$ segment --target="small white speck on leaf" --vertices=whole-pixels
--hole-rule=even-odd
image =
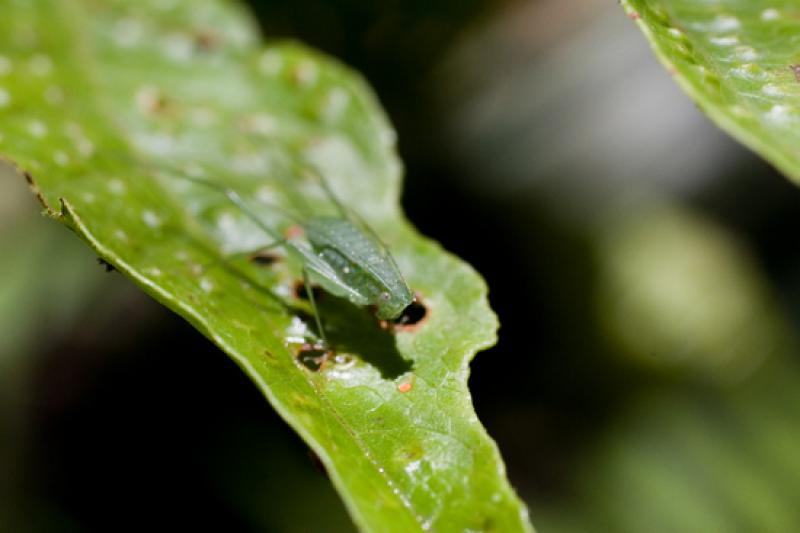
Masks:
[[[53,68],[53,63],[50,57],[43,54],[37,54],[30,59],[29,68],[32,74],[42,77],[50,74]]]
[[[235,155],[231,163],[232,167],[238,172],[245,174],[263,174],[269,171],[270,167],[269,159],[259,153],[254,152],[250,153],[246,153]]]
[[[275,193],[270,187],[264,186],[259,188],[255,194],[256,199],[260,202],[265,203],[271,203],[275,201],[276,197]]]
[[[12,64],[11,60],[4,56],[0,55],[0,76],[6,75],[10,73],[12,69]]]
[[[669,28],[668,32],[672,37],[679,38],[683,37],[683,33],[680,29],[676,28]]]
[[[146,85],[139,88],[135,94],[134,99],[138,109],[145,114],[153,113],[159,109],[163,100],[162,94],[159,88],[151,85]]]
[[[202,278],[200,281],[200,286],[201,288],[204,292],[209,293],[213,291],[214,287],[214,285],[212,281],[206,278]]]
[[[293,73],[293,77],[297,84],[304,87],[308,87],[316,83],[318,76],[318,68],[315,63],[305,60],[307,61],[302,61],[296,65]]]
[[[277,52],[271,51],[267,51],[262,54],[259,60],[259,69],[264,74],[272,76],[278,74],[281,70],[283,66],[283,59]]]
[[[143,26],[138,20],[130,18],[125,18],[116,23],[112,32],[113,39],[116,45],[122,48],[130,48],[138,44],[141,40],[143,36]]]
[[[281,297],[288,298],[294,293],[293,288],[283,284],[279,284],[273,289],[276,295]]]
[[[350,96],[348,92],[341,88],[334,88],[327,95],[323,112],[328,120],[338,120],[344,112],[346,110],[350,100]]]
[[[53,156],[54,162],[58,165],[63,167],[69,165],[70,161],[69,155],[62,151],[56,151]]]
[[[197,178],[206,176],[206,172],[204,168],[200,165],[194,162],[192,162],[185,165],[183,169],[188,176]]]
[[[248,131],[255,134],[267,136],[273,133],[277,130],[277,120],[270,114],[263,112],[252,115],[244,120],[244,128]]]
[[[731,70],[730,73],[741,78],[751,80],[760,80],[765,79],[767,75],[758,65],[751,63],[746,63]]]
[[[118,179],[113,179],[108,182],[108,190],[113,194],[118,195],[122,195],[125,191],[125,186],[124,182]]]
[[[142,219],[145,224],[149,227],[154,228],[161,226],[161,220],[155,212],[147,210],[142,213]]]
[[[46,125],[42,122],[38,120],[34,120],[29,123],[27,130],[33,137],[38,138],[43,138],[47,135],[48,131]]]
[[[738,44],[739,40],[737,36],[723,36],[721,37],[712,37],[709,39],[711,43],[720,46],[730,46]]]
[[[767,114],[767,118],[774,122],[781,123],[788,121],[790,113],[790,109],[788,106],[779,104],[773,106]]]
[[[757,60],[759,56],[755,49],[751,47],[747,46],[741,46],[736,48],[736,54],[739,59],[745,61],[753,61]]]
[[[780,17],[780,13],[777,9],[773,8],[769,8],[762,11],[760,16],[763,21],[774,21]]]
[[[87,138],[84,137],[76,139],[75,144],[77,150],[80,155],[86,158],[90,157],[94,154],[95,148],[93,143]]]
[[[719,15],[710,23],[707,29],[714,32],[725,32],[739,29],[741,27],[741,23],[738,18],[730,15]]]
[[[412,475],[417,471],[418,471],[421,465],[421,460],[417,460],[415,461],[409,462],[404,468],[407,474]]]
[[[784,96],[785,94],[783,90],[779,87],[773,84],[767,84],[762,87],[762,92],[767,95],[775,97]]]
[[[194,42],[189,36],[182,34],[173,34],[165,38],[163,42],[163,48],[166,56],[171,59],[177,62],[186,62],[192,57],[194,49]]]
[[[152,154],[164,156],[169,154],[175,149],[175,139],[167,134],[156,132],[154,133],[142,133],[134,136],[134,141],[137,147],[141,150]]]
[[[743,117],[749,116],[749,114],[747,110],[742,106],[737,104],[738,105],[732,105],[730,109],[735,115]]]
[[[47,103],[54,106],[62,104],[64,101],[64,93],[62,89],[58,86],[52,85],[47,88],[44,92],[44,98]]]
[[[194,125],[199,127],[204,128],[214,125],[217,120],[217,115],[215,111],[209,108],[201,107],[190,110],[191,121]]]

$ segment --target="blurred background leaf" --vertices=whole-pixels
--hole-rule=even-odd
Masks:
[[[800,93],[800,66],[796,50],[800,42],[800,8],[792,0],[739,2],[730,0],[708,3],[678,0],[623,0],[623,5],[631,18],[636,20],[656,52],[675,80],[719,126],[769,160],[792,179],[800,180],[800,159],[795,148],[799,140],[800,109],[797,104]]]

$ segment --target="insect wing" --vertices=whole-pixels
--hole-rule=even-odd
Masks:
[[[305,267],[312,276],[312,278],[328,292],[335,295],[346,298],[356,305],[368,305],[372,301],[364,295],[363,292],[358,290],[358,286],[343,278],[342,272],[336,269],[323,255],[322,259],[317,253],[303,245],[297,244],[289,244],[290,250],[298,254],[303,258]]]
[[[331,269],[337,271],[341,278],[378,308],[377,314],[379,318],[386,319],[396,318],[413,301],[413,295],[387,250],[378,242],[348,220],[331,217],[318,217],[310,220],[306,226],[307,237],[313,248],[329,265]]]

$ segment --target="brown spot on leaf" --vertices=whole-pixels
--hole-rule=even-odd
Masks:
[[[296,355],[298,362],[311,371],[316,372],[321,371],[333,355],[333,351],[323,345],[317,344],[310,344],[306,343],[301,346]]]
[[[260,251],[253,254],[249,257],[249,261],[258,266],[270,266],[280,260],[280,256],[274,253],[266,251]]]
[[[204,52],[211,51],[219,46],[221,42],[220,36],[212,30],[207,28],[203,28],[194,33],[194,42],[197,49]]]
[[[399,317],[390,322],[384,321],[380,324],[385,330],[389,327],[393,327],[396,331],[417,331],[427,319],[429,314],[429,311],[422,301],[421,294],[416,294],[411,304],[403,311]]]
[[[297,299],[308,300],[308,292],[304,283],[301,279],[294,282],[294,294]],[[312,285],[311,288],[315,302],[318,302],[323,297],[324,293],[323,289],[318,286]]]
[[[146,115],[151,116],[166,114],[170,109],[172,105],[170,101],[160,88],[148,85],[140,88],[135,95],[136,104],[141,112]]]

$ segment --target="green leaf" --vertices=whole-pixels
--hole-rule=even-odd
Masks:
[[[530,531],[525,510],[506,480],[499,453],[474,414],[466,383],[472,355],[495,341],[496,319],[487,304],[485,284],[472,269],[413,231],[398,208],[401,167],[395,154],[394,135],[369,89],[352,71],[298,45],[283,44],[261,49],[253,23],[234,3],[220,1],[7,0],[0,18],[0,150],[25,171],[49,214],[69,226],[101,256],[169,308],[182,315],[237,362],[279,412],[321,458],[358,527],[371,531]],[[309,324],[307,303],[293,295],[299,266],[283,258],[269,268],[232,255],[270,240],[218,193],[181,180],[178,175],[202,176],[235,187],[256,209],[263,200],[294,208],[305,204],[313,213],[330,208],[318,185],[305,174],[315,167],[347,205],[364,217],[386,241],[413,289],[420,294],[429,312],[419,327],[394,333],[380,327],[367,311],[324,295],[321,314],[340,356],[317,372],[297,361],[295,339]],[[265,204],[259,207],[267,223],[279,225],[277,214]],[[199,384],[199,394],[213,394],[213,384]]]
[[[678,384],[645,392],[622,408],[611,425],[574,461],[585,474],[564,490],[569,496],[556,506],[551,499],[533,507],[541,528],[558,533],[600,530],[624,533],[652,532],[659,533],[722,533],[755,531],[777,533],[799,530],[800,522],[796,495],[800,489],[800,432],[796,422],[800,412],[800,374],[794,359],[797,352],[794,346],[741,383],[721,388],[706,385]]]
[[[800,104],[800,6],[793,0],[750,1],[728,0],[701,2],[690,0],[621,0],[628,14],[636,21],[651,43],[656,53],[677,82],[714,122],[738,140],[763,156],[794,181],[800,181]]]

